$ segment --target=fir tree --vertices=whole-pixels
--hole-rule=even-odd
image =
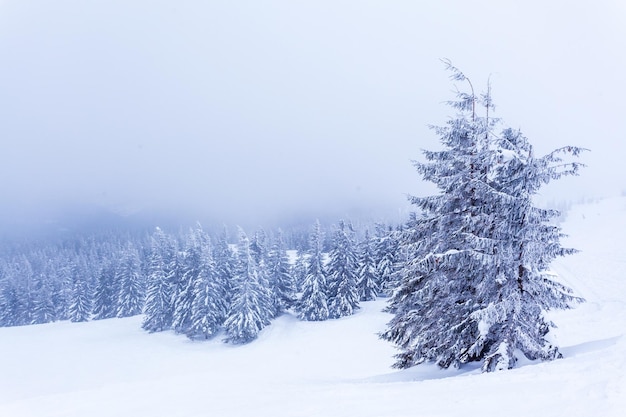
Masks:
[[[376,224],[376,240],[374,246],[374,255],[376,266],[376,280],[380,293],[388,296],[392,293],[395,286],[394,281],[394,274],[397,272],[396,257],[398,249],[398,243],[392,228],[387,228],[381,224]]]
[[[116,284],[115,273],[115,269],[113,265],[104,265],[101,269],[94,292],[93,315],[95,320],[105,319],[115,317],[117,312],[118,290]]]
[[[327,320],[329,317],[326,275],[323,259],[322,245],[323,241],[323,235],[319,221],[316,221],[312,232],[310,236],[310,244],[309,255],[306,274],[302,287],[302,293],[296,305],[297,312],[300,319],[310,321],[318,321]]]
[[[212,257],[211,248],[208,241],[201,242],[198,248],[199,256],[198,268],[194,283],[190,320],[191,324],[187,332],[187,336],[193,339],[198,338],[208,339],[217,333],[220,329],[226,317],[228,306],[226,303],[226,290],[218,275],[219,271],[215,262]]]
[[[117,308],[116,317],[130,317],[141,313],[143,308],[144,296],[144,281],[140,267],[138,253],[134,247],[129,246],[122,256],[121,262],[118,266],[115,279],[118,286]]]
[[[217,269],[216,274],[216,278],[219,282],[219,284],[224,290],[224,301],[227,306],[230,305],[231,301],[232,287],[234,279],[234,273],[236,266],[236,257],[234,252],[228,243],[228,232],[225,226],[220,234],[217,238],[213,250],[213,258],[215,261]]]
[[[425,362],[436,362],[440,367],[459,366],[470,361],[482,361],[484,371],[514,367],[517,349],[530,359],[552,359],[558,356],[558,350],[548,342],[547,335],[550,324],[543,319],[543,312],[550,308],[564,308],[575,299],[567,288],[553,281],[546,270],[553,257],[573,252],[560,246],[558,228],[546,224],[553,212],[532,208],[531,198],[540,186],[563,175],[576,174],[579,164],[563,164],[558,156],[564,153],[578,154],[581,150],[569,146],[540,159],[534,159],[530,148],[521,135],[505,129],[500,136],[492,133],[499,120],[490,118],[489,111],[494,109],[489,92],[477,98],[470,83],[470,93],[459,92],[458,101],[449,103],[460,113],[445,126],[434,129],[446,149],[436,152],[424,151],[427,163],[414,163],[423,178],[436,184],[441,194],[411,200],[423,214],[413,217],[399,235],[400,252],[407,258],[398,274],[400,282],[390,301],[390,310],[396,314],[381,337],[397,344],[401,350],[396,366],[404,368]],[[460,71],[448,64],[454,80],[470,82]],[[477,117],[477,104],[485,108],[485,116]]]
[[[173,318],[173,272],[175,253],[174,243],[169,239],[161,229],[157,227],[151,239],[151,252],[149,260],[146,290],[146,298],[144,308],[145,317],[141,327],[150,332],[155,332],[167,330],[172,326]]]
[[[279,230],[268,257],[269,279],[272,297],[272,307],[274,311],[273,315],[276,316],[280,315],[294,304],[296,299],[296,287],[295,280],[292,274],[287,255],[284,246],[282,231]]]
[[[53,301],[53,292],[52,283],[49,278],[40,273],[35,281],[32,318],[31,319],[31,324],[38,324],[51,322],[56,319],[55,308]]]
[[[330,318],[338,318],[351,315],[359,308],[359,298],[356,287],[358,268],[358,261],[354,231],[351,224],[347,224],[343,221],[340,221],[338,226],[334,232],[327,270],[327,278],[329,294],[329,301],[328,305]]]
[[[192,325],[192,307],[195,293],[194,288],[201,266],[201,250],[203,242],[206,238],[200,226],[189,233],[186,244],[181,265],[180,277],[175,287],[174,300],[173,329],[179,333],[187,334]]]
[[[305,251],[298,250],[296,256],[295,264],[291,266],[291,273],[295,280],[296,292],[299,293],[302,291],[304,281],[306,277],[307,271],[307,262],[306,255]]]
[[[24,307],[23,297],[12,272],[12,268],[8,267],[0,269],[0,326],[6,327],[22,325],[21,318],[23,317],[25,306]]]
[[[577,175],[581,164],[564,162],[563,157],[567,155],[578,156],[584,149],[570,146],[558,149],[542,157],[535,157],[532,147],[520,131],[505,129],[494,140],[498,146],[491,180],[488,185],[498,192],[499,199],[493,202],[499,214],[489,234],[497,244],[487,248],[480,242],[475,242],[477,247],[497,260],[490,279],[483,280],[477,288],[477,293],[490,300],[487,306],[474,312],[472,318],[478,322],[480,337],[475,343],[475,349],[484,352],[483,371],[513,368],[518,358],[518,351],[529,359],[550,360],[561,356],[556,345],[552,344],[547,336],[550,328],[555,325],[544,318],[544,312],[551,309],[563,309],[583,300],[572,295],[572,291],[556,281],[549,269],[550,262],[557,257],[572,254],[575,250],[561,247],[562,230],[554,225],[554,220],[561,214],[557,211],[540,209],[533,206],[532,199],[543,185],[567,175]]]
[[[356,285],[357,289],[357,294],[360,301],[370,301],[376,299],[379,291],[376,272],[376,263],[373,256],[373,241],[369,234],[370,233],[366,230],[364,238],[360,245],[359,256],[359,266]]]
[[[255,339],[260,331],[270,323],[271,312],[271,302],[267,288],[262,287],[254,259],[251,252],[249,241],[244,232],[240,229],[240,237],[238,247],[238,265],[235,277],[235,287],[232,302],[228,316],[224,324],[227,336],[225,341],[237,344],[247,343]]]
[[[70,268],[72,278],[71,299],[68,309],[68,313],[70,321],[75,322],[82,322],[87,321],[91,318],[92,300],[92,294],[90,286],[83,268],[73,262]]]

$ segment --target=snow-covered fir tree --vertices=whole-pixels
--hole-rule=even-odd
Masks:
[[[236,265],[236,257],[228,242],[228,232],[225,226],[221,233],[217,236],[213,250],[213,259],[215,260],[218,271],[217,272],[217,278],[220,282],[221,287],[224,289],[225,295],[225,304],[230,306],[231,300],[232,288],[234,273]]]
[[[218,277],[219,270],[212,256],[212,250],[208,240],[197,242],[198,266],[193,288],[194,293],[191,307],[190,326],[187,332],[187,336],[193,339],[200,338],[208,339],[216,334],[220,329],[226,317],[228,310],[226,291],[223,280]]]
[[[340,221],[338,225],[334,231],[327,269],[328,294],[329,298],[328,304],[329,314],[331,318],[338,318],[354,314],[359,307],[359,297],[356,286],[358,277],[358,254],[355,233],[351,224]]]
[[[424,151],[427,163],[414,163],[425,180],[435,183],[441,193],[428,197],[410,199],[423,213],[411,219],[399,236],[399,249],[407,258],[398,274],[400,282],[390,301],[390,310],[396,314],[381,337],[396,343],[401,350],[395,367],[405,368],[425,362],[436,362],[440,367],[459,366],[470,361],[482,361],[484,371],[514,367],[518,350],[530,359],[551,359],[558,356],[558,349],[547,340],[549,325],[542,316],[546,309],[566,307],[574,299],[567,288],[555,282],[547,272],[548,263],[556,256],[572,253],[559,245],[560,231],[547,223],[553,212],[533,208],[531,199],[541,185],[561,176],[577,173],[579,164],[563,164],[558,156],[564,153],[579,154],[579,148],[568,147],[536,160],[525,138],[506,128],[499,136],[492,133],[500,121],[489,117],[493,107],[489,91],[478,98],[469,82],[471,92],[458,92],[458,100],[450,103],[460,113],[445,126],[434,128],[445,149],[441,151]],[[454,80],[469,81],[460,71],[448,64]],[[484,116],[478,117],[477,106],[484,107]]]
[[[192,325],[192,308],[195,292],[194,288],[201,266],[201,256],[202,246],[207,238],[199,224],[195,229],[191,230],[186,241],[186,246],[182,258],[180,273],[174,284],[173,305],[173,320],[172,324],[175,331],[179,333],[187,334]]]
[[[33,304],[33,310],[31,318],[31,324],[38,324],[51,322],[56,319],[55,307],[53,303],[53,293],[52,282],[42,272],[36,275],[34,281]]]
[[[295,306],[300,319],[310,321],[318,321],[327,320],[329,316],[326,274],[323,257],[323,251],[322,246],[324,237],[321,228],[320,222],[316,220],[310,237],[309,254],[306,273],[302,287],[302,292],[298,301]]]
[[[499,200],[492,202],[497,209],[497,218],[489,235],[498,245],[484,245],[485,241],[477,241],[476,246],[485,253],[489,253],[498,260],[493,267],[492,279],[482,281],[477,289],[489,303],[483,308],[474,312],[472,318],[478,322],[480,337],[475,343],[475,351],[484,352],[483,371],[513,368],[518,358],[518,352],[530,359],[550,360],[561,356],[556,345],[547,337],[549,330],[554,324],[546,320],[544,314],[546,310],[570,308],[571,304],[582,300],[572,295],[572,291],[555,280],[549,269],[550,262],[557,257],[572,254],[575,250],[561,247],[561,229],[553,224],[560,214],[557,210],[547,210],[534,207],[532,199],[543,185],[567,175],[576,175],[582,165],[576,162],[564,162],[564,156],[578,156],[584,149],[570,146],[558,149],[542,157],[535,157],[531,143],[517,130],[505,129],[494,140],[497,146],[496,158],[488,186],[499,192]]]
[[[0,325],[4,327],[15,326],[27,324],[23,322],[26,307],[24,301],[24,295],[19,286],[13,269],[9,265],[5,265],[0,270]]]
[[[257,266],[250,249],[250,241],[241,229],[238,245],[237,262],[234,291],[229,312],[224,324],[226,335],[225,341],[236,344],[248,343],[256,338],[261,330],[270,323],[270,319],[272,315],[271,300],[268,288],[262,286]]]
[[[301,250],[297,250],[295,263],[291,267],[291,273],[295,281],[296,293],[301,293],[303,285],[307,272],[307,259],[306,251]]]
[[[282,231],[279,230],[270,250],[268,257],[268,266],[270,289],[272,300],[273,316],[278,316],[295,304],[296,296],[296,286],[284,245]]]
[[[102,267],[98,276],[96,287],[94,291],[93,312],[93,316],[94,320],[105,319],[115,317],[117,313],[118,291],[115,272],[115,268],[113,264],[109,264]]]
[[[374,258],[376,265],[376,279],[380,293],[388,296],[393,292],[394,284],[394,275],[397,270],[396,260],[398,249],[398,242],[395,234],[392,228],[389,228],[382,224],[376,224],[376,235],[374,247]]]
[[[154,332],[163,331],[171,328],[173,321],[173,294],[174,288],[173,275],[175,264],[176,250],[174,242],[159,228],[157,227],[151,238],[151,249],[147,274],[146,293],[144,308],[145,317],[141,327],[150,332]]]
[[[273,293],[274,288],[270,283],[270,275],[268,238],[265,230],[261,228],[256,231],[252,239],[249,243],[249,248],[258,281],[261,288],[264,288],[270,303],[268,307],[269,318],[274,318],[279,314],[279,310],[277,310],[275,302],[276,297]]]
[[[259,228],[254,234],[249,244],[250,250],[251,255],[254,261],[258,265],[267,264],[267,260],[269,255],[268,242],[267,234],[263,228]]]
[[[141,272],[138,251],[130,244],[122,255],[120,263],[117,268],[115,280],[118,288],[117,306],[116,317],[128,317],[141,314],[143,307],[145,282]]]
[[[71,322],[82,322],[87,321],[91,318],[92,302],[93,299],[91,287],[85,272],[81,266],[76,263],[72,263],[69,269],[72,277],[71,300],[68,309],[68,315]]]
[[[376,263],[373,254],[373,247],[374,243],[367,230],[366,229],[365,235],[359,247],[359,255],[357,277],[356,288],[358,297],[360,301],[370,301],[376,299],[379,291],[376,270]]]

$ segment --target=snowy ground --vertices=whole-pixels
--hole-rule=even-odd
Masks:
[[[148,334],[140,329],[141,317],[75,324],[65,322],[0,330],[0,416],[66,416],[87,417],[110,416],[326,416],[457,416],[461,415],[552,416],[622,416],[626,410],[626,284],[626,248],[622,245],[626,224],[626,198],[617,198],[573,208],[564,223],[564,230],[572,236],[566,243],[584,252],[556,262],[553,269],[588,302],[571,311],[551,313],[559,327],[555,332],[566,358],[552,363],[525,364],[516,370],[482,375],[475,368],[441,371],[429,365],[399,372],[389,368],[394,350],[388,343],[378,340],[375,333],[383,329],[390,316],[379,312],[385,301],[366,303],[356,316],[320,323],[306,323],[286,315],[264,330],[259,340],[246,346],[227,346],[220,341],[192,342],[170,333]]]

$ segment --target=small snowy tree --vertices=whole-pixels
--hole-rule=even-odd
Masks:
[[[323,259],[322,245],[323,241],[323,235],[319,221],[316,221],[310,237],[310,244],[309,255],[306,274],[302,287],[302,293],[296,305],[296,309],[300,319],[310,321],[318,321],[327,320],[329,317],[326,275]]]
[[[376,272],[376,263],[373,256],[373,241],[369,234],[370,233],[366,230],[364,238],[359,249],[359,267],[357,275],[357,281],[356,285],[357,289],[357,294],[360,301],[370,301],[376,299],[379,291]]]
[[[263,287],[259,279],[259,273],[251,251],[249,241],[244,232],[241,229],[238,247],[238,265],[236,269],[234,293],[228,316],[224,322],[224,326],[227,336],[225,340],[230,343],[239,344],[247,343],[255,339],[263,328],[269,324],[272,311],[268,289]]]
[[[296,293],[301,292],[303,285],[307,272],[307,256],[305,252],[306,251],[298,250],[296,256],[295,264],[291,266],[291,275],[294,277],[296,289]]]
[[[374,247],[374,258],[376,265],[376,279],[380,294],[388,296],[392,293],[395,286],[394,281],[394,275],[397,271],[396,259],[398,255],[398,243],[391,228],[386,228],[381,224],[376,224],[376,237]]]
[[[71,292],[71,301],[68,308],[68,313],[70,321],[75,322],[82,322],[87,321],[91,318],[92,300],[92,291],[83,269],[74,262],[70,267],[71,274],[73,280]]]
[[[220,281],[220,285],[224,290],[224,301],[227,306],[229,306],[231,302],[232,289],[234,273],[236,266],[236,257],[234,252],[228,243],[228,233],[226,227],[224,227],[223,231],[217,238],[213,250],[213,258],[215,261],[217,269],[216,275],[217,273],[216,279]]]
[[[207,239],[199,224],[195,229],[190,231],[185,244],[185,248],[180,268],[181,268],[180,275],[175,285],[175,291],[173,297],[173,327],[176,332],[180,333],[187,334],[192,326],[192,307],[196,291],[195,290],[196,282],[200,273],[202,260],[202,249],[204,242]]]
[[[156,332],[166,330],[172,326],[173,318],[173,292],[174,286],[172,280],[172,264],[176,255],[175,251],[175,247],[173,243],[160,228],[157,228],[152,237],[151,244],[151,253],[149,259],[148,271],[146,289],[146,298],[144,308],[145,317],[141,327],[150,332]]]
[[[328,305],[330,317],[334,318],[338,318],[351,315],[359,308],[359,297],[356,286],[357,282],[358,266],[358,258],[354,231],[351,224],[347,224],[341,220],[333,235],[332,246],[329,255],[329,261],[327,269],[327,278],[329,293],[329,301]]]
[[[106,265],[102,267],[99,275],[98,275],[96,287],[94,291],[94,297],[93,312],[95,320],[105,319],[115,317],[117,312],[118,290],[116,285],[115,274],[115,268],[111,265]]]
[[[271,291],[274,316],[278,316],[288,309],[295,303],[296,297],[296,284],[290,268],[289,261],[283,242],[282,231],[279,230],[268,256],[268,264],[269,280]]]
[[[128,317],[141,314],[143,308],[144,298],[144,287],[145,283],[141,272],[139,258],[137,251],[133,246],[129,245],[123,254],[117,269],[115,279],[118,287],[117,308],[116,317]]]
[[[553,258],[573,252],[560,246],[560,230],[548,223],[554,212],[533,208],[531,198],[541,185],[565,175],[576,174],[580,165],[563,163],[559,155],[567,154],[578,155],[581,149],[573,147],[562,148],[543,158],[535,159],[527,142],[519,133],[506,128],[499,136],[492,133],[499,121],[488,116],[493,106],[489,92],[477,98],[469,82],[471,93],[458,93],[458,101],[449,103],[460,113],[445,126],[434,128],[445,148],[438,152],[424,151],[427,163],[414,163],[424,179],[435,183],[441,194],[411,200],[421,211],[422,215],[413,217],[399,235],[399,250],[406,258],[398,275],[400,282],[390,301],[390,309],[395,315],[382,337],[397,344],[401,350],[395,367],[405,368],[428,361],[443,367],[458,366],[471,361],[483,361],[483,371],[511,368],[516,363],[516,350],[531,359],[554,359],[559,351],[546,338],[550,325],[542,315],[549,308],[563,308],[576,299],[567,288],[553,280],[546,269]],[[454,80],[470,82],[460,71],[448,64]],[[477,103],[485,108],[484,118],[476,116]]]
[[[207,339],[213,336],[220,330],[228,311],[226,288],[223,281],[218,278],[219,270],[212,256],[212,251],[208,240],[198,242],[197,250],[199,258],[198,263],[198,268],[194,283],[193,292],[194,290],[190,319],[191,323],[190,327],[187,331],[187,336],[193,339],[200,338]]]

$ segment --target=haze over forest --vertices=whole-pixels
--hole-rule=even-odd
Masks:
[[[0,0],[0,115],[0,218],[1,230],[41,225],[94,212],[145,215],[250,226],[280,224],[323,217],[368,216],[402,222],[408,209],[405,194],[424,194],[434,191],[422,182],[409,161],[420,158],[420,148],[437,149],[439,145],[427,125],[444,123],[451,114],[443,102],[453,98],[453,86],[439,60],[447,57],[470,77],[477,89],[484,89],[490,77],[497,113],[508,126],[521,128],[540,154],[570,143],[593,150],[582,158],[588,167],[580,178],[563,180],[545,190],[541,198],[549,203],[618,194],[626,190],[626,177],[618,173],[626,148],[621,123],[626,93],[622,70],[626,67],[626,7],[621,1],[575,2],[467,2],[452,0],[428,4],[405,1],[383,2],[342,1],[272,2],[62,1]]]

